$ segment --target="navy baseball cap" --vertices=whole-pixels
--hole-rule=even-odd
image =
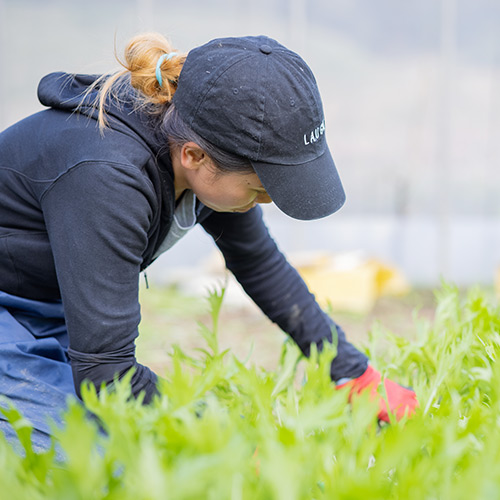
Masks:
[[[336,212],[345,203],[345,194],[335,165],[326,142],[324,114],[321,99],[313,73],[301,57],[274,40],[264,36],[228,38],[215,39],[190,51],[181,71],[173,102],[182,119],[199,135],[217,147],[249,160],[267,192],[279,209],[293,218],[304,220],[318,219]]]

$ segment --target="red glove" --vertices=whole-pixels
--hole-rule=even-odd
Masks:
[[[372,399],[378,399],[379,405],[378,419],[390,423],[389,412],[394,414],[398,421],[406,414],[409,416],[413,414],[415,410],[419,405],[415,392],[400,385],[389,379],[383,380],[385,391],[382,388],[380,394],[377,389],[381,381],[381,374],[369,364],[366,371],[359,377],[337,386],[337,389],[350,388],[349,401],[354,394],[358,394],[362,392],[369,391]]]

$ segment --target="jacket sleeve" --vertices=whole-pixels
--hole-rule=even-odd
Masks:
[[[332,343],[332,330],[337,341],[337,355],[331,365],[331,374],[333,381],[346,377],[357,377],[365,371],[367,364],[367,357],[346,340],[343,330],[322,310],[298,273],[288,262],[271,237],[262,219],[262,209],[258,206],[248,212],[242,214],[232,213],[213,213],[202,222],[203,227],[213,238],[224,256],[227,268],[231,271],[247,293],[266,315],[284,331],[291,336],[305,355],[309,355],[310,345],[315,342],[320,349],[324,340]]]
[[[41,201],[61,292],[69,338],[69,350],[76,391],[79,396],[82,380],[92,381],[98,389],[102,383],[108,384],[131,368],[136,368],[132,380],[132,392],[136,396],[144,390],[146,403],[156,392],[156,375],[147,368],[137,363],[135,356],[135,345],[140,319],[140,308],[138,300],[138,284],[142,255],[147,244],[147,234],[155,207],[154,192],[149,180],[135,167],[119,164],[83,162],[63,174],[44,192]]]

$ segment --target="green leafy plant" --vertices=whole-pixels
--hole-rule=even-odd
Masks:
[[[415,389],[422,405],[414,416],[381,428],[376,422],[377,409],[367,397],[358,397],[348,404],[346,391],[337,391],[329,378],[329,365],[336,353],[334,346],[326,346],[320,354],[313,347],[309,358],[305,360],[292,342],[285,342],[277,370],[266,370],[249,364],[220,349],[217,340],[218,319],[224,291],[209,294],[213,324],[200,328],[207,347],[196,353],[187,353],[177,346],[171,353],[172,363],[159,384],[160,394],[148,407],[130,397],[129,374],[115,383],[113,389],[97,392],[93,386],[83,387],[83,403],[72,401],[65,415],[65,427],[54,430],[54,448],[39,455],[30,450],[29,425],[14,408],[2,410],[17,432],[25,453],[16,453],[0,435],[0,482],[5,498],[62,499],[283,499],[477,499],[500,498],[500,368],[496,361],[500,351],[500,309],[477,288],[462,297],[457,288],[446,284],[436,292],[437,303],[434,321],[426,323],[415,318],[415,339],[411,341],[376,327],[365,350],[383,374]],[[66,455],[64,461],[56,460],[56,445]],[[388,347],[380,352],[381,341]]]

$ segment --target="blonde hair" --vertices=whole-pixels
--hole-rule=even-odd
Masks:
[[[166,58],[160,65],[162,80],[161,87],[156,77],[156,67],[159,59],[162,55],[174,52],[172,45],[164,36],[158,33],[151,32],[135,36],[129,41],[124,51],[124,60],[117,59],[124,69],[112,74],[101,75],[85,93],[84,98],[97,87],[99,88],[95,105],[98,110],[98,122],[101,129],[105,128],[107,124],[105,109],[105,102],[110,97],[120,101],[120,90],[127,81],[138,91],[136,106],[146,108],[150,114],[160,114],[166,111],[167,105],[171,100],[177,88],[177,83],[186,55],[177,53],[170,58]]]
[[[227,152],[213,145],[194,132],[181,118],[171,101],[176,90],[180,73],[187,54],[179,54],[165,37],[157,33],[145,33],[136,36],[130,40],[125,48],[123,61],[117,59],[124,69],[113,74],[101,75],[84,93],[80,106],[84,105],[88,95],[97,89],[97,97],[92,104],[98,111],[98,122],[102,133],[107,125],[105,106],[107,99],[114,99],[118,104],[125,96],[129,96],[129,84],[137,91],[134,97],[134,108],[143,108],[148,113],[159,117],[160,129],[171,146],[178,147],[187,142],[195,142],[207,153],[220,173],[234,172],[239,173],[255,173],[249,160]],[[162,86],[157,80],[156,71],[159,58],[167,53],[171,55],[160,64]]]

